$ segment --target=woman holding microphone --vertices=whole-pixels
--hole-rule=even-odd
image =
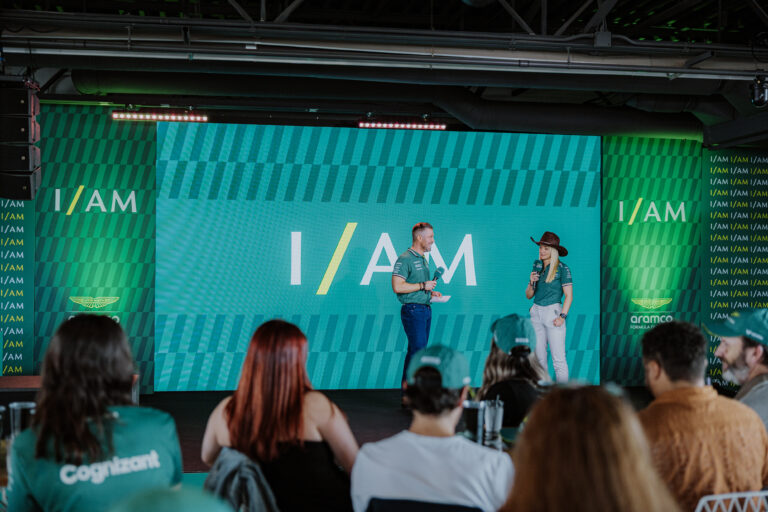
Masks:
[[[532,324],[536,333],[536,356],[544,370],[548,373],[547,345],[550,349],[557,382],[568,382],[568,368],[565,349],[566,319],[573,301],[571,272],[568,266],[560,261],[560,257],[568,255],[568,251],[560,245],[560,239],[556,234],[546,231],[538,242],[531,236],[531,240],[539,246],[539,260],[536,261],[525,293],[528,299],[534,298],[534,303],[530,310]]]

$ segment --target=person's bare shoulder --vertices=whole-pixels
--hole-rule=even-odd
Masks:
[[[326,423],[332,414],[334,409],[334,404],[322,393],[313,390],[305,394],[304,401],[305,414],[316,424],[322,424]]]

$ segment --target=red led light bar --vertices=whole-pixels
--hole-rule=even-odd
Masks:
[[[423,130],[446,130],[446,124],[420,123],[385,122],[364,122],[362,121],[358,123],[358,128],[389,129]]]
[[[195,114],[187,112],[181,113],[144,113],[125,111],[112,111],[112,119],[118,121],[164,121],[187,122],[208,122],[208,116],[201,114]]]

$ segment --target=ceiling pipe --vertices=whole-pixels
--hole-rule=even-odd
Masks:
[[[179,80],[170,76],[176,73],[190,73],[273,76],[350,80],[421,85],[498,87],[637,93],[708,96],[725,90],[730,81],[681,78],[671,80],[666,78],[646,77],[579,75],[561,75],[550,73],[522,72],[485,72],[412,69],[385,69],[366,67],[313,65],[263,64],[162,61],[134,59],[104,59],[63,57],[56,59],[36,59],[36,64],[41,67],[63,67],[82,70],[75,72],[82,87],[92,88],[104,85],[124,83],[131,73],[124,71],[153,71],[158,80]],[[9,65],[18,65],[13,59],[9,59]],[[223,80],[236,80],[224,76]]]
[[[649,112],[677,113],[686,112],[703,115],[719,119],[721,122],[734,119],[739,115],[732,104],[720,97],[714,98],[671,96],[652,94],[639,94],[631,97],[626,101],[626,106]]]
[[[660,135],[697,140],[701,140],[702,126],[694,117],[688,114],[654,114],[629,108],[606,108],[589,105],[495,102],[482,100],[461,87],[438,87],[422,85],[380,84],[371,82],[327,80],[309,78],[298,80],[274,77],[228,76],[205,74],[186,75],[175,73],[153,74],[79,72],[75,70],[72,75],[73,83],[82,94],[94,95],[113,94],[136,94],[247,97],[290,99],[305,103],[315,100],[402,102],[432,103],[473,129],[477,130],[594,135],[632,135],[639,136]]]

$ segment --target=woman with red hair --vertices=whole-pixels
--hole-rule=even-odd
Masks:
[[[358,450],[358,446],[344,415],[337,406],[321,393],[313,390],[306,371],[307,339],[297,326],[281,320],[272,320],[260,325],[251,339],[238,386],[233,395],[223,400],[213,411],[208,421],[202,445],[202,460],[210,466],[214,463],[222,447],[231,447],[247,455],[259,463],[282,512],[313,509],[334,510],[351,510],[348,477]]]

